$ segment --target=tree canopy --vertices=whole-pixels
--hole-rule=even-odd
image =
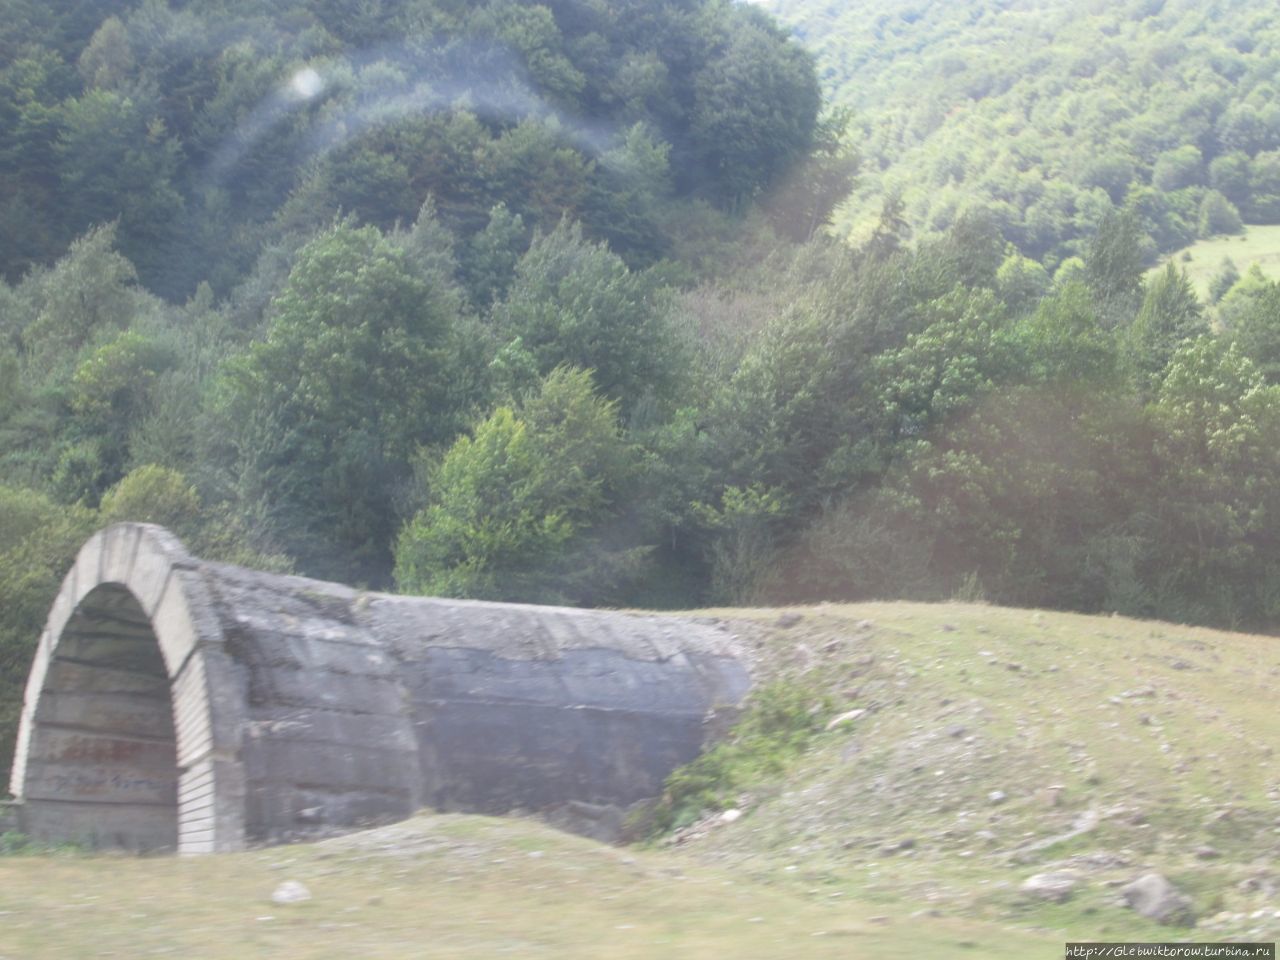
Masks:
[[[860,239],[872,234],[884,194],[897,190],[909,224],[923,236],[944,232],[967,210],[982,209],[997,219],[1004,237],[1033,259],[1055,263],[1085,251],[1094,227],[1108,209],[1139,201],[1144,209],[1144,229],[1161,250],[1177,249],[1200,237],[1239,229],[1239,223],[1279,223],[1276,152],[1280,149],[1280,106],[1275,97],[1276,49],[1280,39],[1280,13],[1257,0],[1231,0],[1213,5],[1139,0],[1083,6],[1073,0],[1037,0],[1009,5],[970,0],[923,4],[901,0],[872,0],[852,6],[830,0],[763,0],[762,6],[793,27],[817,56],[828,97],[856,117],[851,136],[864,158],[864,175],[837,217],[838,230]]]
[[[833,85],[836,40],[845,40],[849,110],[821,108],[814,60],[758,6],[719,1],[295,0],[281,4],[0,0],[0,616],[0,749],[7,748],[22,680],[56,584],[91,528],[120,519],[171,525],[198,555],[387,589],[524,601],[664,607],[873,598],[975,599],[1280,630],[1280,506],[1274,493],[1280,437],[1280,286],[1258,269],[1222,264],[1203,303],[1179,261],[1147,274],[1159,248],[1268,218],[1280,181],[1272,92],[1275,13],[1232,0],[1214,12],[1176,2],[1068,9],[1061,0],[990,6],[973,2],[822,7],[832,37],[817,43]]]

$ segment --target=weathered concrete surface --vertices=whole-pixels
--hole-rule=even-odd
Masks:
[[[0,835],[11,832],[16,832],[20,830],[19,805],[6,801],[0,801]]]
[[[667,617],[362,593],[337,584],[263,573],[193,559],[170,533],[154,526],[124,523],[99,532],[84,546],[52,609],[29,679],[12,781],[26,831],[37,838],[189,852],[238,849],[247,843],[282,841],[406,816],[422,805],[472,812],[543,811],[611,811],[659,793],[665,775],[700,752],[710,717],[741,702],[750,681],[729,636],[713,627]]]

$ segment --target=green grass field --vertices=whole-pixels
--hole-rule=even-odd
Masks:
[[[1210,280],[1220,272],[1223,258],[1230,257],[1243,277],[1254,263],[1271,280],[1280,279],[1280,225],[1247,225],[1245,234],[1231,237],[1221,236],[1203,240],[1172,254],[1153,271],[1163,270],[1165,262],[1171,260],[1186,271],[1201,299],[1207,302]],[[1190,260],[1183,259],[1189,252]]]
[[[534,823],[454,816],[425,816],[353,843],[308,845],[236,855],[180,859],[132,859],[99,857],[8,858],[0,864],[0,955],[8,960],[173,957],[201,960],[240,960],[244,958],[458,960],[501,957],[590,958],[846,958],[852,955],[894,958],[973,956],[973,945],[985,944],[980,956],[1006,958],[1054,955],[1051,938],[957,917],[911,923],[879,904],[850,903],[678,859],[662,852],[615,849],[558,833]],[[309,902],[283,906],[270,902],[271,891],[284,879],[300,880],[314,896]]]
[[[178,956],[193,958],[668,958],[1053,958],[1066,940],[1275,940],[1280,928],[1280,715],[1273,706],[1280,675],[1280,640],[1150,622],[968,605],[880,604],[796,608],[800,622],[783,627],[777,610],[704,611],[738,633],[761,682],[786,681],[811,695],[820,725],[854,708],[865,712],[816,736],[784,777],[761,778],[732,801],[743,815],[731,823],[712,816],[646,848],[613,848],[561,834],[531,821],[426,815],[403,824],[328,842],[196,859],[63,855],[0,857],[0,959]],[[1149,870],[1162,873],[1192,897],[1201,923],[1193,930],[1156,926],[1119,903],[1118,887]],[[1026,877],[1049,870],[1073,872],[1080,885],[1065,903],[1035,902],[1018,891]],[[301,880],[315,895],[309,902],[278,907],[269,895],[285,879]]]

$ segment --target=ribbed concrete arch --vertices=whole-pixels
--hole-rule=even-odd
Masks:
[[[53,605],[29,678],[12,781],[26,831],[38,837],[141,849],[173,847],[192,854],[295,839],[408,816],[420,807],[490,813],[541,812],[592,833],[591,817],[614,818],[626,805],[659,794],[665,775],[701,750],[711,720],[739,705],[751,682],[731,638],[716,626],[672,617],[386,595],[298,577],[267,574],[193,558],[169,532],[151,525],[121,524],[102,530],[86,543]]]
[[[11,784],[12,792],[21,799],[24,828],[34,836],[140,849],[175,848],[189,853],[239,849],[244,843],[242,768],[238,761],[242,706],[229,692],[235,685],[219,619],[198,564],[170,532],[152,525],[121,523],[96,533],[82,548],[53,605],[29,674]]]

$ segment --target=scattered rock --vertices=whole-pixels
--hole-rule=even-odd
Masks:
[[[1172,883],[1158,873],[1149,873],[1123,887],[1122,894],[1126,904],[1137,912],[1164,925],[1177,926],[1195,926],[1195,915],[1191,900],[1175,888]]]
[[[1277,887],[1275,881],[1269,874],[1262,872],[1246,878],[1237,884],[1237,889],[1251,893],[1261,893],[1265,896],[1270,897],[1276,892]]]
[[[1066,872],[1052,872],[1030,876],[1019,888],[1022,893],[1032,898],[1061,903],[1070,898],[1079,882],[1078,877]]]
[[[1102,819],[1096,810],[1091,809],[1081,813],[1073,822],[1070,830],[1065,833],[1042,838],[1025,845],[1014,851],[1013,858],[1015,862],[1030,862],[1038,855],[1039,851],[1064,842],[1091,831],[1097,828]]]
[[[875,657],[869,654],[861,657],[856,660],[850,665],[849,676],[853,678],[861,677],[868,672],[875,663]]]
[[[742,817],[742,811],[736,808],[732,808],[722,812],[719,818],[722,823],[733,823]]]
[[[867,712],[865,708],[856,708],[838,715],[828,722],[825,730],[830,731],[858,719]]]
[[[308,888],[299,881],[289,880],[279,884],[272,894],[271,898],[274,903],[283,905],[303,902],[311,900],[312,896]]]
[[[1007,800],[1007,794],[1001,790],[993,790],[988,795],[988,801],[993,804],[1001,804]]]
[[[715,742],[727,738],[731,730],[741,717],[743,712],[740,708],[724,704],[720,704],[712,707],[703,718],[703,725],[706,739],[710,742]]]
[[[1149,686],[1123,691],[1120,695],[1124,699],[1145,698],[1156,697],[1156,691],[1154,687]]]
[[[1215,859],[1221,856],[1220,851],[1211,846],[1205,845],[1197,848],[1195,854],[1198,859],[1205,860]]]
[[[295,818],[297,822],[305,824],[318,824],[324,822],[324,808],[321,806],[314,806],[301,809],[296,813]]]
[[[776,622],[776,626],[780,628],[787,629],[795,626],[803,620],[803,615],[796,612],[788,612],[780,615]]]
[[[949,737],[956,738],[962,738],[967,732],[967,728],[961,725],[952,725],[946,728],[946,733]]]
[[[881,846],[878,851],[881,856],[890,856],[909,851],[915,848],[916,842],[915,838],[907,838],[900,840],[888,843]]]
[[[1064,790],[1064,786],[1055,784],[1046,787],[1037,792],[1036,799],[1039,804],[1046,807],[1055,808],[1062,805],[1062,797]]]
[[[865,619],[857,622],[856,627],[861,630],[869,630],[873,629],[875,625],[874,621],[867,619]]]
[[[616,843],[629,839],[629,809],[609,804],[593,804],[582,801],[573,800],[559,806],[547,808],[541,812],[541,818],[554,827],[606,843]]]

